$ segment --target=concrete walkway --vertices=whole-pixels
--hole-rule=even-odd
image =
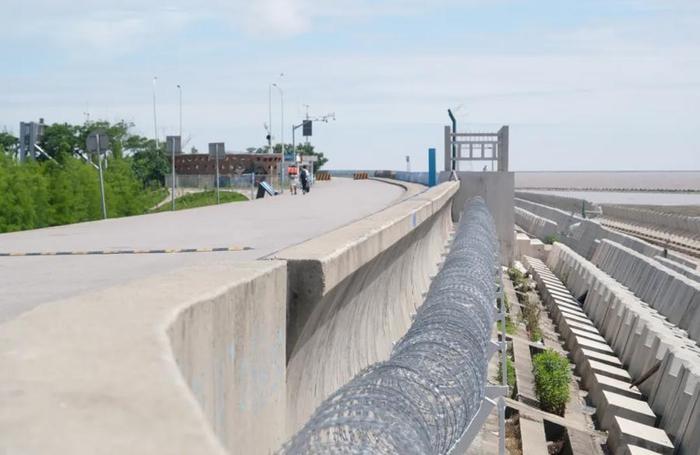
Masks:
[[[0,252],[61,251],[76,251],[118,249],[157,249],[202,248],[241,246],[252,248],[247,251],[220,253],[206,253],[88,256],[0,257],[0,322],[6,321],[41,304],[193,265],[205,264],[210,265],[251,260],[267,256],[282,248],[297,244],[380,210],[393,203],[406,192],[402,187],[369,180],[335,179],[329,182],[318,182],[308,195],[283,195],[272,198],[178,211],[83,223],[0,235]],[[418,191],[423,187],[412,185],[411,192]]]

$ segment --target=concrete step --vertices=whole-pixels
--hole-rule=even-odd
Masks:
[[[613,417],[621,417],[644,425],[654,426],[657,417],[645,401],[627,397],[613,392],[606,391],[602,391],[599,402],[597,403],[596,414],[600,428],[604,430],[610,430],[612,423]]]
[[[600,401],[600,395],[602,391],[608,391],[634,399],[642,399],[642,395],[636,386],[632,386],[630,382],[619,380],[611,377],[596,373],[595,373],[589,378],[589,397],[592,403],[597,406]]]
[[[609,432],[607,444],[612,454],[617,455],[623,455],[627,449],[627,445],[634,445],[660,454],[673,455],[674,448],[666,432],[658,428],[642,424],[620,417],[614,417]]]

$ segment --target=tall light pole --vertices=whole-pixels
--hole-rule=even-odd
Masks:
[[[285,184],[284,181],[284,172],[285,168],[284,163],[285,150],[284,135],[284,93],[282,88],[276,83],[272,85],[277,88],[280,94],[281,108],[281,121],[280,125],[281,131],[281,159],[279,169],[279,174],[281,192],[283,193]]]
[[[159,147],[157,128],[157,124],[156,103],[156,86],[157,76],[153,76],[153,107],[154,129],[154,137],[157,149]]]
[[[172,173],[172,197],[172,210],[174,211],[176,207],[175,199],[176,187],[175,151],[175,144],[173,140],[172,149],[171,161]],[[178,84],[177,87],[179,95],[179,142],[180,148],[182,148],[182,88],[180,84]],[[180,149],[180,154],[182,151]]]
[[[268,139],[269,153],[273,153],[272,144],[272,88],[273,84],[269,84],[268,101],[269,114],[268,133]]]
[[[279,91],[280,95],[281,109],[281,134],[280,139],[283,146],[284,148],[284,94],[283,90],[277,83],[273,83],[272,86],[276,87]]]

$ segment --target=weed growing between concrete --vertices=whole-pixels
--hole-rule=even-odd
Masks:
[[[514,268],[510,268],[508,272],[509,277],[512,281],[521,307],[522,316],[527,328],[530,340],[536,342],[542,340],[542,332],[539,326],[540,309],[536,301],[531,301],[528,294],[530,291],[531,287],[529,278],[523,274],[518,270]]]
[[[556,234],[551,234],[546,236],[545,237],[543,241],[546,244],[551,245],[560,240]]]

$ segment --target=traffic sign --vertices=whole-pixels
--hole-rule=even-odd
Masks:
[[[313,124],[312,120],[304,120],[303,123],[303,136],[308,137],[312,136],[312,124]]]

